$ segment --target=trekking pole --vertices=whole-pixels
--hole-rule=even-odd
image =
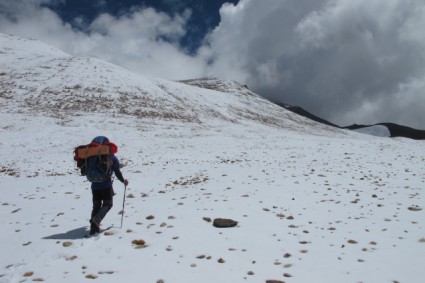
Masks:
[[[122,229],[123,224],[124,210],[125,203],[126,191],[127,185],[125,185],[125,189],[124,193],[123,202],[122,212],[121,223],[120,229]]]

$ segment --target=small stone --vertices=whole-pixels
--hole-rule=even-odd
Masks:
[[[354,240],[348,240],[347,243],[352,244],[357,244],[358,242]]]
[[[155,217],[152,215],[150,215],[145,218],[148,220],[153,220]]]
[[[68,247],[72,245],[74,243],[70,242],[63,242],[62,246],[63,244],[63,247]]]
[[[142,239],[138,239],[140,240],[133,240],[132,243],[133,245],[140,246],[144,246],[146,242]]]
[[[91,279],[95,279],[99,276],[92,274],[88,274],[90,275],[86,275],[85,278]]]
[[[78,258],[76,255],[74,255],[65,259],[68,261],[72,261]]]
[[[203,217],[203,220],[207,222],[211,222],[212,221],[210,217]]]
[[[251,276],[254,275],[254,272],[250,271],[247,273],[247,274]]]
[[[26,272],[22,275],[25,277],[30,277],[35,273],[33,272]]]
[[[114,271],[100,271],[97,273],[102,275],[103,274],[108,274],[109,275],[114,274]]]
[[[231,219],[227,219],[217,218],[218,219],[214,219],[213,226],[217,228],[228,228],[235,227],[238,223],[238,222]]]
[[[223,258],[219,258],[218,261],[218,263],[225,263],[225,260]]]

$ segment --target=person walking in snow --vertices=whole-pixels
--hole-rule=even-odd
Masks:
[[[128,180],[124,178],[120,168],[120,164],[118,158],[113,154],[117,152],[117,146],[109,141],[109,139],[103,136],[95,137],[90,144],[85,146],[81,146],[76,149],[74,158],[77,162],[77,166],[81,168],[81,173],[86,176],[91,183],[92,197],[93,206],[90,219],[90,236],[100,232],[100,226],[101,222],[112,207],[113,203],[114,190],[113,189],[113,173],[126,186],[129,184]]]

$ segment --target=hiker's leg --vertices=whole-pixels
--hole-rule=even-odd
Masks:
[[[92,202],[93,200],[93,206],[91,215],[91,219],[98,213],[101,208],[102,204],[102,194],[100,193],[101,191],[96,190],[92,190],[93,197]]]
[[[93,218],[99,225],[101,222],[113,205],[113,192],[112,188],[108,189],[105,189],[100,191],[102,196],[102,200],[103,200],[101,207]]]

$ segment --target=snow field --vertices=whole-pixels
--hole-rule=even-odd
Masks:
[[[423,201],[424,175],[424,157],[421,142],[401,139],[385,139],[353,135],[344,138],[308,135],[266,127],[252,127],[229,124],[225,127],[204,129],[192,124],[135,122],[117,118],[106,125],[85,123],[88,118],[80,117],[62,124],[51,118],[36,116],[30,118],[20,115],[2,114],[1,124],[3,161],[2,168],[14,169],[0,174],[1,194],[0,199],[2,255],[0,259],[0,282],[16,282],[38,279],[48,282],[70,282],[91,280],[85,277],[90,275],[103,282],[156,282],[161,279],[165,282],[264,282],[269,279],[291,282],[339,282],[418,282],[425,275],[422,265],[425,245]],[[120,230],[123,186],[116,180],[114,206],[101,225],[107,234],[86,239],[91,203],[89,183],[79,176],[72,159],[72,147],[89,142],[97,134],[105,134],[119,146],[118,156],[122,163],[124,176],[131,181],[127,191],[124,227]],[[237,228],[215,229],[205,218],[230,218],[239,222]],[[131,243],[137,239],[143,239],[147,245],[139,248]],[[32,276],[24,277],[26,272],[33,272]],[[94,122],[102,117],[92,116]],[[62,246],[67,242],[73,243],[67,247]]]

